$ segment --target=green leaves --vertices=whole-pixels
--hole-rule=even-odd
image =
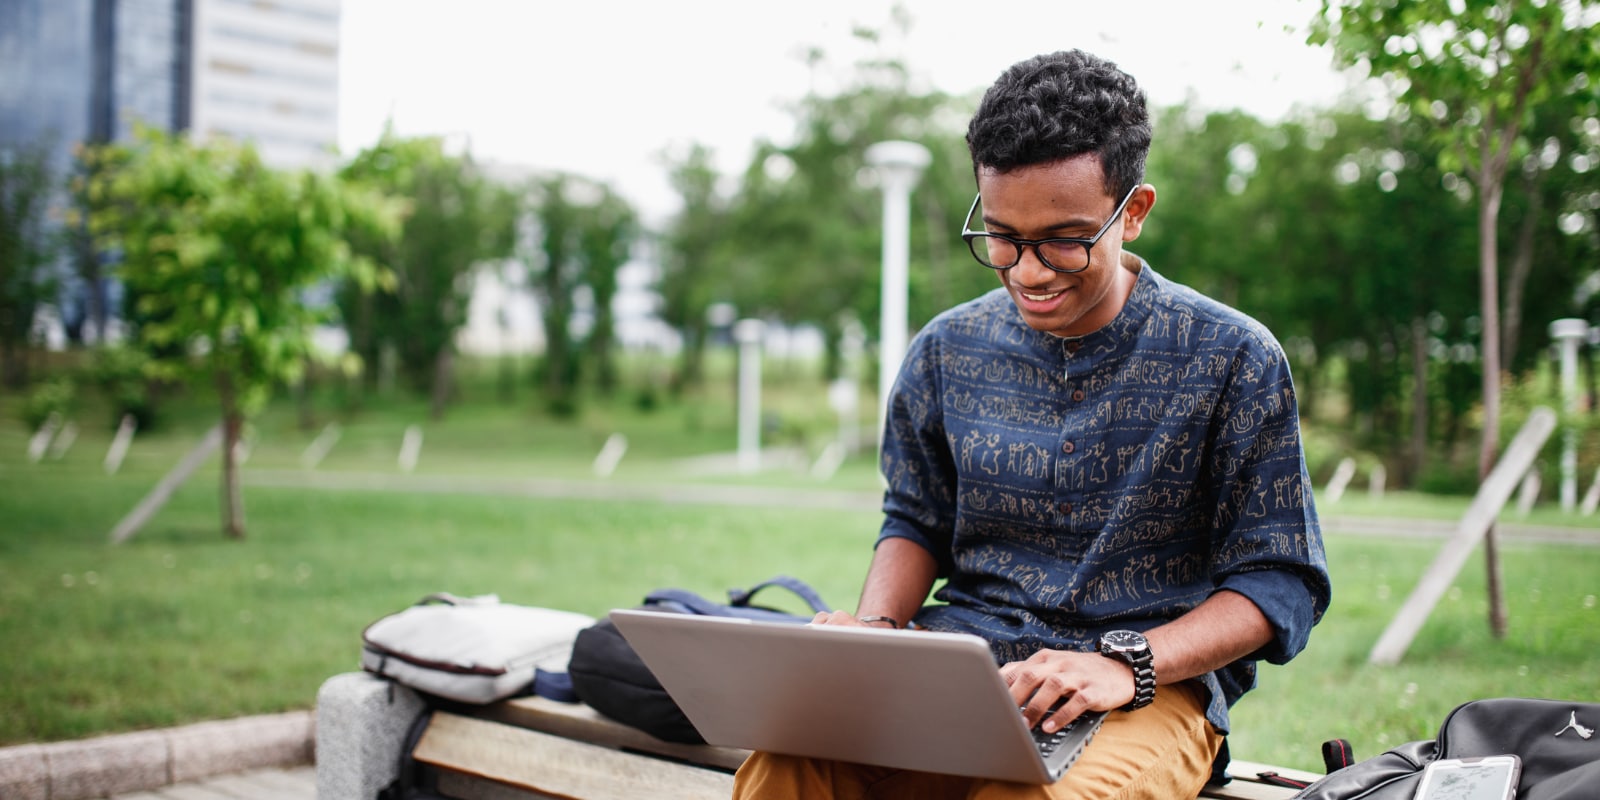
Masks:
[[[387,130],[379,142],[357,154],[341,173],[346,180],[371,192],[381,192],[398,204],[398,233],[373,228],[372,221],[360,218],[360,207],[336,206],[339,213],[354,214],[350,240],[358,256],[349,267],[338,301],[351,332],[352,346],[370,366],[378,365],[380,351],[390,347],[399,355],[400,365],[411,385],[421,388],[447,377],[436,372],[442,355],[451,352],[456,331],[465,321],[472,266],[481,261],[510,255],[514,216],[505,191],[488,180],[468,156],[449,154],[438,137],[401,138]],[[381,297],[368,297],[375,288],[385,292]]]
[[[637,217],[630,205],[607,185],[568,174],[551,174],[530,182],[525,191],[522,224],[530,233],[517,254],[539,299],[546,348],[536,377],[545,390],[547,407],[558,414],[574,413],[580,380],[587,367],[601,391],[614,389],[617,379],[613,362],[615,331],[611,306],[618,289],[618,274],[640,232]],[[583,332],[575,332],[571,323],[580,310],[579,297],[587,293],[592,324]],[[588,350],[587,358],[579,359],[580,346]]]
[[[1594,41],[1600,36],[1600,15],[1594,2],[1531,2],[1515,0],[1461,2],[1457,0],[1388,0],[1384,2],[1324,0],[1321,14],[1312,23],[1311,43],[1332,45],[1336,59],[1347,66],[1366,65],[1372,74],[1404,89],[1403,98],[1412,115],[1435,120],[1445,141],[1458,151],[1452,163],[1469,169],[1476,182],[1493,181],[1504,172],[1513,144],[1530,121],[1532,110],[1556,94],[1570,91],[1573,75],[1600,70]]]
[[[263,165],[252,149],[221,141],[198,144],[147,127],[130,143],[91,149],[84,158],[98,166],[85,190],[91,200],[90,225],[103,249],[122,254],[117,272],[135,301],[131,306],[139,337],[151,353],[154,371],[214,383],[221,372],[238,392],[240,413],[256,412],[274,384],[297,376],[311,353],[310,335],[313,324],[327,317],[327,310],[306,305],[303,293],[322,282],[349,276],[376,283],[373,265],[352,258],[344,236],[355,229],[376,237],[392,236],[397,229],[394,204],[369,191],[354,190],[327,176],[279,172]]]
[[[0,380],[10,387],[20,387],[25,377],[22,352],[32,327],[36,308],[50,295],[53,286],[47,267],[54,255],[57,244],[47,225],[48,208],[53,179],[46,148],[34,147],[0,148]]]
[[[83,155],[87,185],[82,193],[99,250],[121,254],[117,272],[129,293],[137,341],[150,357],[146,369],[152,375],[216,387],[223,424],[223,528],[230,536],[243,536],[244,527],[234,450],[244,421],[264,407],[275,384],[299,380],[312,353],[311,330],[329,311],[306,302],[309,290],[330,281],[357,275],[366,285],[374,282],[373,266],[353,258],[344,238],[358,234],[380,242],[397,234],[397,206],[374,193],[350,189],[341,181],[311,173],[295,174],[267,168],[251,148],[216,139],[199,145],[181,136],[141,127],[132,142],[92,148]]]
[[[1499,219],[1509,171],[1519,154],[1533,151],[1522,138],[1536,122],[1535,110],[1588,84],[1575,76],[1600,72],[1600,53],[1593,44],[1600,32],[1600,5],[1586,0],[1563,2],[1531,0],[1323,0],[1321,17],[1313,22],[1312,42],[1331,44],[1337,59],[1348,65],[1367,65],[1372,75],[1403,91],[1413,116],[1431,122],[1435,139],[1446,153],[1438,162],[1444,169],[1459,170],[1477,188],[1481,335],[1483,427],[1478,460],[1480,476],[1494,463],[1498,446],[1502,349],[1508,349],[1500,327]],[[1514,272],[1511,290],[1519,292],[1524,275]]]
[[[879,321],[882,197],[865,159],[865,150],[877,141],[912,139],[928,148],[933,157],[912,195],[910,317],[918,325],[949,306],[994,286],[992,272],[971,262],[960,242],[950,243],[975,188],[962,134],[971,107],[940,93],[913,90],[904,65],[891,60],[858,63],[855,84],[833,97],[808,96],[794,109],[796,137],[791,144],[759,143],[728,210],[723,216],[727,256],[718,256],[729,272],[715,299],[735,304],[742,316],[777,318],[789,323],[811,323],[824,332],[833,357],[844,328],[857,322],[874,331]],[[681,224],[704,224],[685,217]]]
[[[372,237],[393,237],[395,230],[395,206],[375,194],[353,190],[325,176],[270,170],[251,149],[220,140],[197,144],[181,137],[142,127],[132,142],[89,149],[82,158],[89,167],[83,194],[100,250],[121,254],[117,271],[132,299],[130,316],[139,344],[149,357],[147,374],[220,387],[221,417],[233,422],[260,411],[277,382],[298,380],[311,353],[312,326],[328,317],[328,310],[306,304],[306,292],[315,286],[353,274],[373,283],[373,266],[353,259],[343,237],[357,231]],[[235,482],[237,475],[224,469],[224,482]],[[238,534],[241,517],[228,527]],[[237,435],[238,424],[229,424],[230,435]]]

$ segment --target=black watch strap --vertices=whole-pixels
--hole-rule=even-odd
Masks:
[[[1153,656],[1143,636],[1125,631],[1118,631],[1101,638],[1098,649],[1102,655],[1127,663],[1132,668],[1135,685],[1133,699],[1120,710],[1130,711],[1150,705],[1154,699],[1157,681],[1153,664]],[[1127,639],[1137,640],[1139,646],[1127,647]]]

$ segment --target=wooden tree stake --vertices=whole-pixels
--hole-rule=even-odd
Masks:
[[[1486,479],[1452,535],[1370,653],[1369,664],[1393,665],[1398,663],[1439,600],[1446,593],[1478,542],[1482,540],[1556,425],[1556,415],[1550,408],[1540,407],[1534,409],[1529,418]]]

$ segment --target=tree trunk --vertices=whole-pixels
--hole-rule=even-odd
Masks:
[[[298,412],[298,426],[300,431],[310,431],[316,428],[315,415],[311,399],[311,367],[308,362],[305,372],[293,388],[293,392]]]
[[[376,395],[379,389],[381,360],[379,344],[374,329],[374,301],[372,293],[362,292],[356,301],[354,319],[345,319],[345,325],[350,341],[349,348],[362,360],[362,369],[359,386],[364,397]]]
[[[1591,414],[1600,413],[1600,377],[1597,373],[1594,357],[1586,352],[1585,357],[1579,360],[1586,377],[1586,402],[1584,406]]]
[[[707,336],[705,324],[692,322],[685,325],[681,331],[683,337],[679,371],[672,385],[673,395],[681,397],[688,388],[697,387],[702,383],[704,374],[704,358]]]
[[[1481,171],[1479,218],[1480,296],[1482,324],[1482,381],[1484,420],[1478,463],[1479,482],[1485,479],[1495,464],[1498,448],[1500,409],[1500,333],[1498,296],[1497,223],[1503,188],[1503,172],[1497,174],[1490,164],[1488,138],[1485,137],[1483,166]],[[1508,623],[1497,551],[1496,530],[1492,524],[1484,536],[1491,634],[1497,639],[1505,636]]]
[[[501,404],[511,404],[515,402],[515,387],[517,379],[517,364],[515,356],[513,356],[508,348],[497,357],[497,398]]]
[[[74,227],[71,232],[71,241],[77,270],[86,287],[88,304],[86,326],[93,330],[92,343],[98,345],[106,345],[107,325],[110,313],[108,306],[107,290],[99,253],[95,248],[93,239],[85,223]],[[91,341],[87,330],[83,337],[85,341]]]
[[[1411,331],[1414,381],[1412,410],[1411,453],[1408,483],[1414,485],[1424,471],[1427,451],[1427,432],[1429,417],[1428,346],[1428,332],[1425,320],[1419,316],[1412,320]]]
[[[1528,209],[1520,224],[1511,266],[1506,285],[1505,312],[1501,353],[1502,363],[1509,367],[1514,365],[1520,330],[1524,294],[1534,260],[1538,222],[1542,213],[1543,197],[1539,190],[1538,181],[1531,177],[1525,181],[1529,200]]]
[[[546,302],[543,310],[545,339],[544,350],[539,369],[541,382],[547,403],[555,410],[561,413],[569,413],[572,400],[569,376],[571,372],[570,358],[571,341],[569,331],[570,314],[566,300],[556,293],[557,289],[548,287],[545,293]]]
[[[0,341],[0,386],[20,391],[27,384],[27,348],[10,341]]]
[[[222,455],[221,504],[224,535],[232,539],[243,539],[245,534],[244,510],[239,481],[236,452],[243,428],[243,415],[239,412],[236,392],[231,379],[223,368],[217,366],[216,379],[219,400],[222,408]]]
[[[431,396],[431,418],[436,421],[442,419],[450,398],[453,381],[453,349],[447,345],[440,348],[435,358]]]
[[[1320,376],[1322,366],[1320,357],[1321,351],[1318,345],[1322,340],[1313,327],[1311,356],[1296,366],[1299,372],[1295,376],[1297,404],[1300,416],[1304,420],[1314,420],[1319,409],[1319,393],[1322,383]]]
[[[614,338],[613,323],[610,318],[610,312],[597,316],[596,324],[586,345],[593,365],[595,386],[603,395],[610,395],[616,390],[619,380],[615,363],[613,342]]]
[[[955,305],[951,283],[950,237],[945,233],[947,211],[935,197],[933,192],[918,193],[921,198],[922,214],[925,221],[927,264],[928,294],[930,301],[929,307],[933,309],[944,309]]]
[[[823,328],[824,344],[824,352],[823,375],[825,381],[831,382],[841,376],[845,368],[843,349],[844,334],[839,320],[835,318],[831,323]]]

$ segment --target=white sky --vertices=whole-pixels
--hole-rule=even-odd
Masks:
[[[824,89],[837,84],[826,74],[813,75],[801,56],[809,46],[821,47],[836,74],[873,51],[850,36],[855,25],[888,33],[892,0],[576,0],[342,0],[340,148],[347,156],[376,141],[387,119],[404,135],[442,134],[464,143],[478,159],[563,170],[610,183],[654,222],[677,206],[661,155],[696,140],[712,148],[723,173],[739,173],[757,139],[787,140],[792,122],[783,105],[804,96],[813,83]],[[983,89],[1012,63],[1038,53],[1077,47],[1108,57],[1137,78],[1155,106],[1193,98],[1205,109],[1241,108],[1264,118],[1278,118],[1297,105],[1327,106],[1348,84],[1331,66],[1327,51],[1304,44],[1304,29],[1318,6],[1310,0],[1097,0],[981,0],[958,3],[926,0],[904,3],[913,22],[905,38],[889,34],[882,51],[905,62],[916,81],[956,95]]]

